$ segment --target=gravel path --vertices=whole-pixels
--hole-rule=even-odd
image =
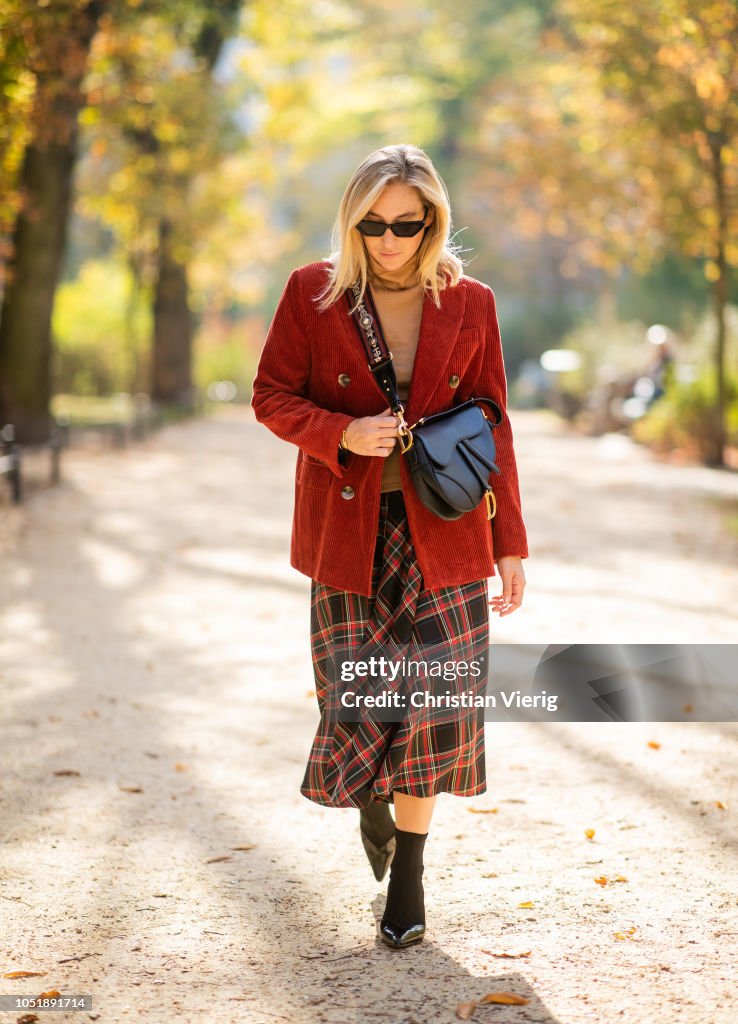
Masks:
[[[487,738],[488,794],[469,800],[440,796],[426,849],[427,939],[414,949],[393,953],[374,939],[385,887],[375,883],[360,846],[356,811],[319,808],[297,792],[317,718],[309,661],[309,581],[288,567],[294,451],[255,423],[249,409],[224,409],[217,417],[175,426],[128,450],[66,452],[61,486],[36,490],[20,510],[0,505],[2,739],[0,901],[1,971],[39,971],[42,977],[0,980],[2,993],[93,994],[92,1011],[58,1012],[53,1021],[165,1022],[452,1024],[456,1006],[497,990],[518,993],[527,1005],[479,1005],[471,1019],[478,1022],[736,1024],[738,724],[489,724]],[[594,439],[571,435],[546,413],[513,413],[531,551],[524,605],[515,615],[491,620],[495,640],[543,643],[602,642],[738,642],[738,543],[724,525],[738,498],[738,474],[662,464],[621,437]],[[0,1012],[0,1020],[17,1021],[20,1012]]]

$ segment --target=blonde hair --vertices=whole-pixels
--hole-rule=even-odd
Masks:
[[[446,287],[456,285],[463,272],[463,265],[451,240],[451,212],[447,188],[426,153],[415,145],[397,144],[380,148],[368,155],[353,174],[345,189],[331,235],[330,265],[326,286],[317,298],[319,311],[325,311],[359,278],[362,299],[367,285],[368,260],[362,237],[356,228],[388,183],[399,182],[415,187],[434,216],[417,251],[418,280],[431,293],[436,306],[440,306],[440,292]]]

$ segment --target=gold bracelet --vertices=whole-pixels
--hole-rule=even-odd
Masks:
[[[340,447],[347,451],[349,450],[346,438],[346,429],[342,430],[342,435],[340,443]]]

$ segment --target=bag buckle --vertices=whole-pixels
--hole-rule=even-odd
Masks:
[[[413,444],[413,438],[412,429],[407,424],[404,417],[404,407],[400,404],[394,415],[399,418],[398,423],[398,437],[400,444],[401,451],[403,454],[410,450]]]
[[[491,490],[487,490],[484,495],[487,506],[487,519],[490,520],[496,515],[496,500],[494,492]],[[491,498],[491,504],[489,503]]]

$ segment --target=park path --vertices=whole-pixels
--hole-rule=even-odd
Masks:
[[[481,1006],[471,1019],[483,1022],[736,1024],[738,724],[489,724],[487,794],[469,801],[440,796],[426,850],[427,940],[400,954],[378,945],[373,931],[384,900],[360,849],[356,811],[320,808],[297,792],[317,720],[308,649],[309,581],[288,567],[294,450],[256,424],[249,409],[223,409],[213,418],[172,426],[130,449],[68,451],[60,487],[35,491],[21,509],[0,508],[2,735],[0,789],[0,971],[39,970],[41,978],[0,981],[0,992],[93,994],[93,1011],[57,1014],[54,1021],[347,1024],[353,1021],[452,1024],[456,1005],[502,989],[530,999],[525,1006]],[[622,437],[580,438],[543,412],[512,414],[531,546],[524,606],[512,616],[492,619],[493,639],[537,643],[738,642],[738,543],[725,524],[737,505],[738,475],[660,463]]]

